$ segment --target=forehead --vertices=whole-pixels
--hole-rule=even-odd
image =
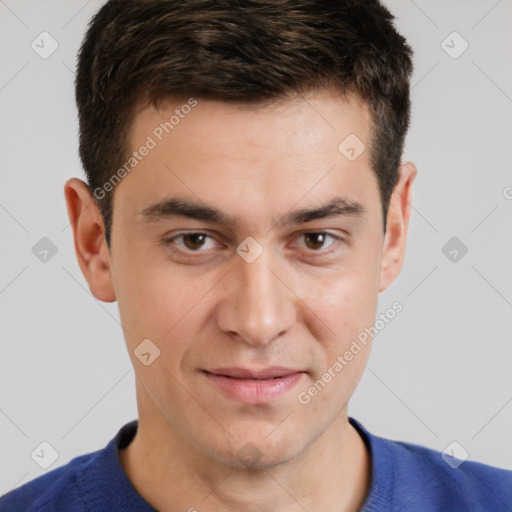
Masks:
[[[196,155],[213,154],[229,145],[235,151],[241,141],[245,156],[263,147],[277,149],[277,142],[287,142],[279,150],[297,153],[308,153],[313,145],[330,145],[338,139],[352,133],[362,139],[367,139],[371,120],[367,104],[356,94],[343,94],[333,89],[317,89],[303,95],[260,104],[238,104],[200,98],[170,98],[162,100],[157,107],[152,104],[141,105],[134,113],[129,139],[131,148],[136,148],[138,143],[150,134],[159,143],[169,143],[188,137],[186,149],[193,146]],[[221,147],[207,142],[221,143]]]
[[[378,189],[370,164],[369,150],[370,116],[366,104],[355,95],[343,96],[333,90],[315,90],[303,96],[259,107],[254,105],[239,105],[198,98],[167,99],[157,107],[148,104],[135,111],[129,139],[130,152],[138,153],[136,160],[114,194],[114,203],[135,213],[172,193],[232,210],[232,215],[243,214],[243,207],[255,209],[273,209],[275,214],[304,198],[310,202],[317,197],[338,193],[348,197],[346,192],[361,196],[369,186],[374,194]],[[123,195],[129,196],[130,202],[124,200]]]

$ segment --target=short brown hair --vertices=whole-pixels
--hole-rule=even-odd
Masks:
[[[410,115],[409,81],[412,70],[412,50],[393,25],[394,16],[377,0],[110,0],[93,17],[80,50],[75,86],[79,118],[79,152],[91,191],[102,187],[129,155],[128,137],[135,106],[143,101],[158,102],[168,97],[216,99],[227,102],[258,105],[333,84],[343,93],[354,92],[368,104],[372,118],[370,152],[371,165],[378,179],[385,229],[389,201],[396,182]],[[107,245],[111,242],[113,190],[99,199],[95,196],[105,224]]]

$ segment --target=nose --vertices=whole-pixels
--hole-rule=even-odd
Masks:
[[[286,286],[277,267],[266,249],[254,262],[248,263],[241,258],[235,262],[235,268],[228,274],[223,291],[224,295],[217,309],[217,321],[220,329],[231,336],[244,340],[248,344],[255,346],[262,346],[268,344],[291,329],[296,319],[296,309],[294,303],[295,294]]]

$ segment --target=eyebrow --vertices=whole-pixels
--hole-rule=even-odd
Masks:
[[[180,198],[167,198],[141,210],[137,215],[141,223],[151,223],[177,216],[219,224],[234,228],[238,223],[233,217],[213,207]],[[326,204],[315,208],[302,209],[290,212],[278,219],[274,219],[273,225],[280,224],[299,224],[321,219],[342,215],[360,217],[364,215],[365,209],[360,203],[349,200],[342,196],[337,196]]]

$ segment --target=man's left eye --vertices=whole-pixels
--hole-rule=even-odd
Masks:
[[[306,248],[316,251],[327,248],[334,244],[338,240],[340,240],[340,238],[324,231],[320,231],[318,232],[309,232],[301,234],[301,236],[304,240]],[[326,244],[330,240],[332,241],[326,245]]]

